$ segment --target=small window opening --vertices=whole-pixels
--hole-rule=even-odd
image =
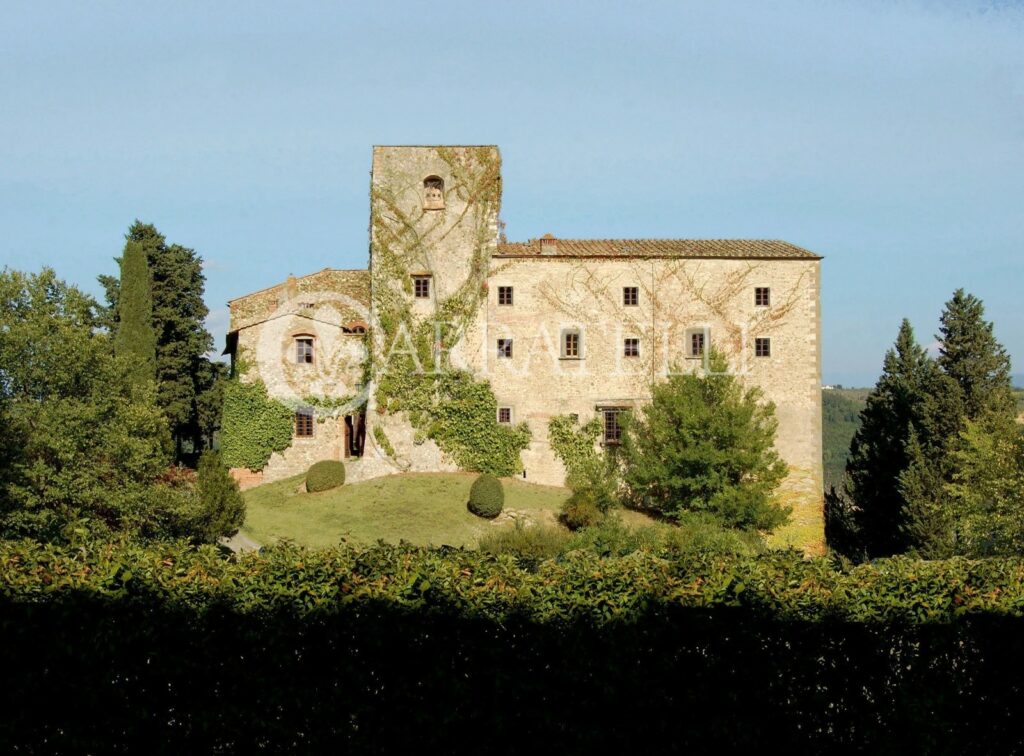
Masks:
[[[503,407],[499,407],[497,411],[497,421],[501,424],[512,424],[512,408],[507,406]]]
[[[296,347],[296,362],[300,364],[312,364],[314,361],[314,353],[313,349],[314,339],[311,337],[301,337],[295,339]]]
[[[623,287],[623,304],[626,306],[638,306],[638,287]]]
[[[581,347],[580,333],[578,329],[568,329],[562,332],[561,347],[561,355],[564,358],[577,359],[581,357]]]
[[[760,337],[755,339],[755,357],[771,357],[771,342],[770,338]]]
[[[424,208],[430,210],[444,208],[444,180],[437,176],[429,176],[424,181]]]
[[[509,338],[510,339],[497,339],[497,358],[511,359],[513,352],[513,340]]]
[[[296,411],[295,416],[295,437],[312,437],[314,434],[314,411],[310,408],[303,408]]]
[[[770,305],[770,287],[755,287],[755,306],[762,306],[766,307]]]
[[[513,303],[513,286],[498,286],[498,304],[511,306]]]
[[[639,357],[640,353],[640,338],[630,337],[624,339],[624,357]]]
[[[430,298],[430,292],[431,276],[413,276],[414,290],[414,297],[420,299],[426,299]]]

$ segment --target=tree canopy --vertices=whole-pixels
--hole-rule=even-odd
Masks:
[[[777,423],[773,404],[763,401],[762,391],[755,387],[745,388],[736,377],[728,372],[725,357],[712,351],[707,374],[671,374],[666,381],[652,385],[652,401],[626,419],[621,451],[622,478],[627,498],[633,506],[653,510],[677,519],[687,512],[711,514],[726,526],[749,529],[771,530],[788,520],[789,510],[772,497],[788,469],[773,447]]]
[[[203,299],[205,284],[201,258],[194,250],[177,244],[168,244],[164,236],[152,225],[136,220],[127,233],[128,244],[136,244],[144,251],[152,276],[153,325],[156,333],[156,371],[158,400],[168,419],[175,442],[177,458],[182,458],[184,443],[191,444],[194,453],[209,444],[219,416],[219,381],[224,378],[224,368],[206,358],[214,343],[204,324],[208,311]],[[118,278],[100,275],[99,280],[105,289],[107,305],[100,321],[116,336],[122,325],[125,295]]]

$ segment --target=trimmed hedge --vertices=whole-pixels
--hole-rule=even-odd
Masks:
[[[323,460],[313,464],[306,473],[306,490],[311,493],[329,490],[344,485],[346,473],[344,464],[340,461],[334,460]]]
[[[725,751],[775,749],[958,753],[1020,750],[1024,743],[1020,714],[1024,652],[1024,562],[1013,560],[924,562],[893,558],[845,571],[786,552],[739,560],[716,557],[668,561],[640,551],[617,559],[576,551],[527,571],[514,558],[461,550],[379,546],[362,552],[344,548],[315,552],[285,546],[227,560],[211,547],[96,545],[79,550],[0,542],[0,707],[0,739],[5,751],[50,752],[314,752],[393,752],[398,748],[518,752],[529,745],[593,753],[668,745],[668,750]]]
[[[491,519],[498,516],[503,509],[504,499],[503,487],[500,480],[489,474],[482,474],[474,481],[469,494],[468,508],[472,513],[481,517]]]

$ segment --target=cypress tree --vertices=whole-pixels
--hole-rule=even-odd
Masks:
[[[156,377],[156,337],[153,324],[153,304],[150,273],[144,249],[137,242],[128,240],[121,263],[120,294],[118,307],[119,325],[113,342],[115,354],[128,359],[133,380],[137,382],[153,381]]]
[[[175,441],[176,459],[182,460],[182,442],[191,442],[194,452],[198,452],[212,436],[212,430],[220,413],[218,381],[221,372],[212,366],[206,355],[213,347],[213,340],[203,324],[208,312],[203,299],[205,284],[201,258],[191,249],[175,244],[168,245],[164,236],[152,225],[136,220],[129,229],[128,238],[141,245],[145,252],[153,277],[153,322],[157,337],[156,352],[156,369],[158,401],[168,418]],[[117,315],[122,294],[117,279],[100,275],[99,280],[105,290],[108,306],[100,318],[114,334],[120,327]]]
[[[882,374],[867,399],[865,408],[861,413],[861,424],[852,441],[843,489],[847,502],[832,501],[828,504],[836,510],[833,520],[837,526],[844,520],[837,513],[845,507],[852,515],[844,518],[852,522],[857,535],[845,534],[845,541],[856,543],[860,552],[871,558],[902,552],[907,545],[901,527],[905,517],[906,504],[898,487],[899,476],[907,467],[907,446],[913,425],[917,419],[921,392],[931,361],[926,352],[917,342],[909,321],[904,318],[894,345],[885,355]],[[831,545],[838,546],[838,534],[832,533]]]

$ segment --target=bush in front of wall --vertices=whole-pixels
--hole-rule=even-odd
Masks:
[[[469,496],[468,509],[478,516],[490,519],[498,516],[502,511],[504,500],[504,494],[501,481],[492,475],[482,474],[472,485]]]
[[[581,491],[573,494],[562,504],[561,518],[566,527],[573,531],[593,526],[600,522],[604,516],[590,492]]]
[[[309,469],[306,476],[306,491],[312,493],[324,491],[338,487],[345,483],[345,468],[342,462],[334,460],[323,460],[312,465]]]

